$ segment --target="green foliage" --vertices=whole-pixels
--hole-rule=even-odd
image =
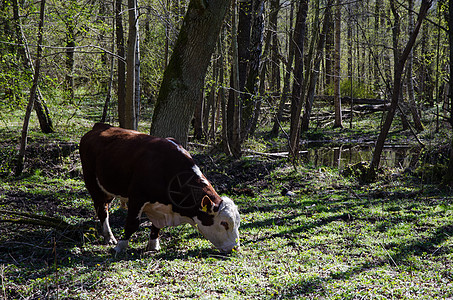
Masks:
[[[352,98],[375,98],[377,97],[376,93],[371,90],[369,85],[364,82],[360,82],[355,79],[352,83]],[[346,80],[341,80],[340,85],[340,96],[351,97],[351,79],[344,79]],[[334,95],[334,88],[333,83],[326,87],[325,91],[327,95]]]

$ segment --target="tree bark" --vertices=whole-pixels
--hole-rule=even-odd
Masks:
[[[34,71],[33,82],[25,115],[21,134],[21,138],[20,147],[16,163],[15,175],[18,176],[22,173],[24,165],[25,156],[25,152],[27,144],[27,140],[29,123],[30,118],[37,92],[39,78],[40,76],[40,69],[42,49],[43,34],[44,16],[45,4],[45,0],[41,0],[40,11],[40,15],[38,28],[38,32],[36,61]]]
[[[117,74],[118,83],[117,87],[118,113],[119,124],[121,128],[126,128],[126,91],[126,69],[125,60],[124,33],[122,21],[122,0],[115,0],[115,13],[116,35],[117,53],[119,57],[118,60]]]
[[[135,120],[134,128],[138,129],[139,118],[140,120],[141,100],[141,83],[140,79],[141,69],[140,46],[140,35],[138,30],[137,30],[136,35],[136,39],[135,62],[135,96],[134,94],[135,100],[134,102],[135,106],[135,115],[134,122]],[[138,23],[138,14],[136,11],[136,17]],[[138,24],[135,26],[138,27]]]
[[[452,81],[453,75],[453,0],[449,0],[448,28],[449,46],[450,46],[449,53],[450,64],[449,77],[450,79],[448,84],[449,88],[448,96],[451,104],[453,104],[453,79]],[[444,177],[443,180],[444,183],[450,186],[453,186],[453,139],[450,145],[450,155],[448,167],[447,172]],[[450,115],[450,118],[453,118],[453,111]]]
[[[74,50],[76,45],[75,40],[75,30],[74,15],[72,15],[73,11],[74,0],[71,0],[69,4],[70,10],[69,8],[69,13],[66,14],[64,20],[66,28],[66,79],[65,77],[66,82],[66,86],[65,86],[68,99],[71,104],[74,100],[74,62],[75,64],[74,55]]]
[[[252,127],[254,114],[258,98],[258,91],[259,75],[261,60],[263,38],[264,20],[263,16],[264,6],[264,0],[253,0],[252,19],[252,27],[250,41],[248,48],[250,57],[247,66],[247,75],[243,97],[241,97],[243,106],[242,117],[243,118],[242,122],[243,126],[241,136],[244,141],[247,137]]]
[[[341,56],[340,52],[341,40],[341,0],[336,0],[335,23],[335,40],[334,63],[335,63],[334,70],[334,95],[335,115],[335,119],[333,127],[336,128],[343,128],[342,121],[342,114],[340,92],[340,79],[341,73],[340,75],[341,69],[340,60]]]
[[[215,0],[207,2],[203,0],[191,0],[168,65],[164,73],[154,113],[150,134],[163,137],[171,136],[180,141],[185,146],[187,142],[189,126],[194,112],[195,107],[203,86],[204,79],[226,12],[230,5],[230,0]]]
[[[332,9],[330,12],[330,16],[325,17],[329,22],[326,24],[327,28],[326,34],[325,51],[325,67],[326,85],[329,89],[333,87],[334,59],[334,25],[332,13]]]
[[[414,126],[417,131],[423,131],[424,128],[420,118],[420,115],[417,108],[415,97],[413,79],[413,49],[409,55],[407,62],[407,91],[409,108],[412,114],[412,117],[414,122]],[[413,12],[412,12],[414,5],[414,0],[408,0],[409,4],[409,35],[411,35],[413,30],[414,23],[413,16]]]
[[[374,175],[379,165],[384,144],[392,123],[398,103],[401,87],[401,83],[402,75],[405,63],[414,44],[421,26],[422,22],[426,15],[428,10],[432,4],[432,0],[422,0],[422,1],[417,20],[414,30],[409,38],[408,42],[394,67],[394,83],[392,93],[392,100],[387,115],[380,133],[377,139],[371,162],[370,163],[370,169],[371,175]]]
[[[279,41],[277,33],[278,29],[278,14],[280,9],[280,5],[279,0],[271,0],[270,3],[269,28],[271,36],[271,44],[270,65],[271,76],[270,83],[270,90],[279,96],[281,88],[280,77],[280,69],[279,46]]]
[[[136,12],[136,0],[128,0],[128,17],[129,28],[127,52],[127,66],[126,89],[125,106],[124,115],[124,119],[125,123],[123,128],[136,130],[136,112],[135,114],[136,102],[135,96],[136,88],[136,60],[137,33]]]
[[[232,30],[231,28],[232,41],[231,45],[232,51],[232,67],[230,79],[230,89],[227,108],[227,127],[228,149],[232,156],[237,158],[241,156],[241,140],[240,136],[241,120],[241,107],[239,99],[239,84],[240,86],[239,71],[238,44],[236,18],[236,0],[233,0],[232,11]]]
[[[289,151],[291,159],[293,160],[297,159],[299,147],[300,117],[302,106],[301,93],[302,95],[303,74],[304,54],[305,24],[308,8],[308,0],[300,0],[294,32],[295,61],[294,78],[291,103],[291,115],[290,132]]]

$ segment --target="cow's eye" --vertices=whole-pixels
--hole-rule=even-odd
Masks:
[[[229,228],[229,226],[227,222],[225,221],[221,221],[220,224],[221,225],[226,229],[224,230],[228,230]]]

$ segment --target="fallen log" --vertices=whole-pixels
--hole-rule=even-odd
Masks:
[[[379,105],[386,105],[387,101],[383,99],[367,98],[352,98],[354,104],[358,104]],[[335,97],[331,96],[319,95],[314,97],[316,100],[333,102]],[[341,96],[341,102],[344,103],[350,103],[351,101],[351,97],[347,96],[343,96],[342,98]]]

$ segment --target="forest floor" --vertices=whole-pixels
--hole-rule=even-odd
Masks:
[[[61,122],[59,133],[49,136],[40,135],[35,123],[32,127],[25,174],[19,177],[11,176],[12,157],[17,145],[20,125],[0,127],[0,223],[0,298],[9,299],[199,299],[453,299],[453,199],[450,188],[439,186],[439,175],[448,156],[445,147],[449,140],[447,133],[433,136],[429,130],[423,135],[426,146],[408,167],[388,166],[383,168],[375,182],[363,183],[346,168],[315,161],[309,155],[295,166],[282,157],[261,155],[284,151],[285,139],[269,139],[264,132],[244,146],[248,150],[243,158],[236,160],[212,150],[191,145],[190,150],[203,172],[219,192],[233,198],[239,208],[241,216],[241,249],[229,255],[222,255],[190,225],[163,229],[160,252],[145,252],[149,223],[144,220],[125,254],[113,255],[110,246],[102,244],[90,197],[83,184],[77,145],[79,138],[92,125],[92,118],[78,118],[73,122]],[[358,121],[353,129],[329,130],[321,125],[304,136],[305,146],[314,141],[332,148],[371,140],[377,136],[376,125],[363,125]],[[126,213],[115,200],[111,209],[111,222],[115,236],[120,237]],[[419,148],[408,132],[395,132],[389,143]],[[294,195],[283,195],[289,189]]]

